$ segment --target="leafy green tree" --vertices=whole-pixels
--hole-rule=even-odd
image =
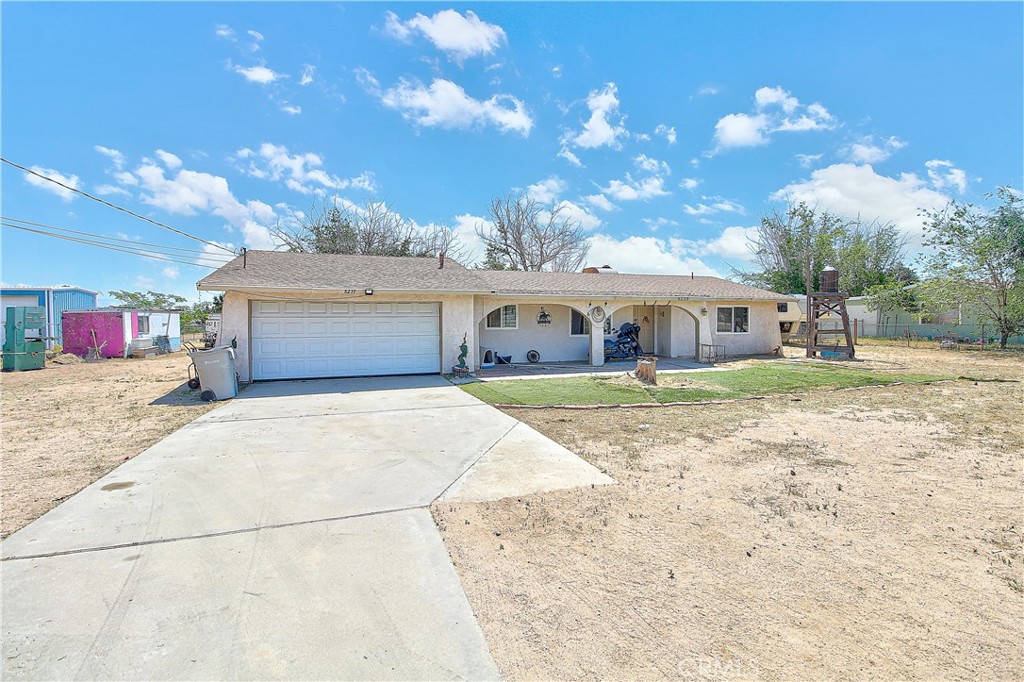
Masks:
[[[1001,348],[1005,348],[1009,337],[1024,329],[1024,206],[1024,201],[1020,193],[1009,187],[1000,187],[990,198],[996,197],[1000,203],[994,210],[986,211],[973,205],[952,201],[943,210],[926,212],[926,244],[935,250],[921,258],[926,277],[917,290],[926,311],[941,312],[962,305],[969,305],[973,310],[980,311],[980,319],[993,322],[998,330]]]
[[[137,292],[122,290],[111,290],[108,294],[118,302],[115,307],[127,309],[149,309],[153,310],[166,309],[180,309],[187,303],[187,299],[183,296],[150,291],[142,292]]]
[[[868,288],[896,282],[909,283],[914,281],[912,272],[904,265],[905,241],[893,223],[863,223],[859,220],[849,220],[828,212],[820,212],[801,202],[790,206],[783,212],[776,211],[763,217],[752,241],[752,249],[757,269],[752,272],[736,272],[745,283],[783,293],[810,292],[818,290],[820,272],[830,264],[840,272],[840,289],[852,295],[863,295]]]

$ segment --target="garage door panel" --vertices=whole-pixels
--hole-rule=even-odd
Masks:
[[[439,349],[439,303],[386,302],[254,301],[252,305],[252,331],[253,375],[255,379],[303,378],[440,372]]]

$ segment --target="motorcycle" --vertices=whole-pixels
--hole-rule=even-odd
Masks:
[[[615,340],[605,339],[604,354],[606,360],[613,359],[624,359],[642,356],[644,352],[638,340],[640,326],[627,321],[620,326]]]

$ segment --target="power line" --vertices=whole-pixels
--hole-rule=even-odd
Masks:
[[[212,256],[223,257],[218,254],[212,254],[208,251],[192,249],[156,244],[137,240],[116,238],[98,234],[68,229],[7,216],[0,216],[0,220],[4,220],[16,223],[68,233],[81,235],[116,242],[121,242],[141,246],[151,246],[161,249]]]
[[[219,266],[174,258],[167,254],[161,252],[144,249],[133,249],[87,239],[63,235],[4,222],[0,223],[5,228],[15,229],[77,243],[89,245],[161,261],[178,263],[213,269],[218,269]],[[211,259],[207,256],[200,256],[196,260]],[[228,261],[214,261],[222,264]]]
[[[70,191],[81,195],[119,211],[123,212],[157,226],[202,243],[219,248],[231,254],[236,255],[233,251],[219,244],[205,240],[160,222],[139,214],[126,208],[119,206],[81,190],[63,183],[38,172],[15,163],[0,156],[1,161],[32,175],[36,176],[53,183]]]

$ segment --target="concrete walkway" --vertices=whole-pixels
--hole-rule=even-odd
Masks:
[[[493,679],[498,673],[427,508],[436,498],[482,500],[574,486],[611,483],[611,479],[552,441],[436,377],[394,377],[259,384],[176,432],[1,543],[3,679]]]

